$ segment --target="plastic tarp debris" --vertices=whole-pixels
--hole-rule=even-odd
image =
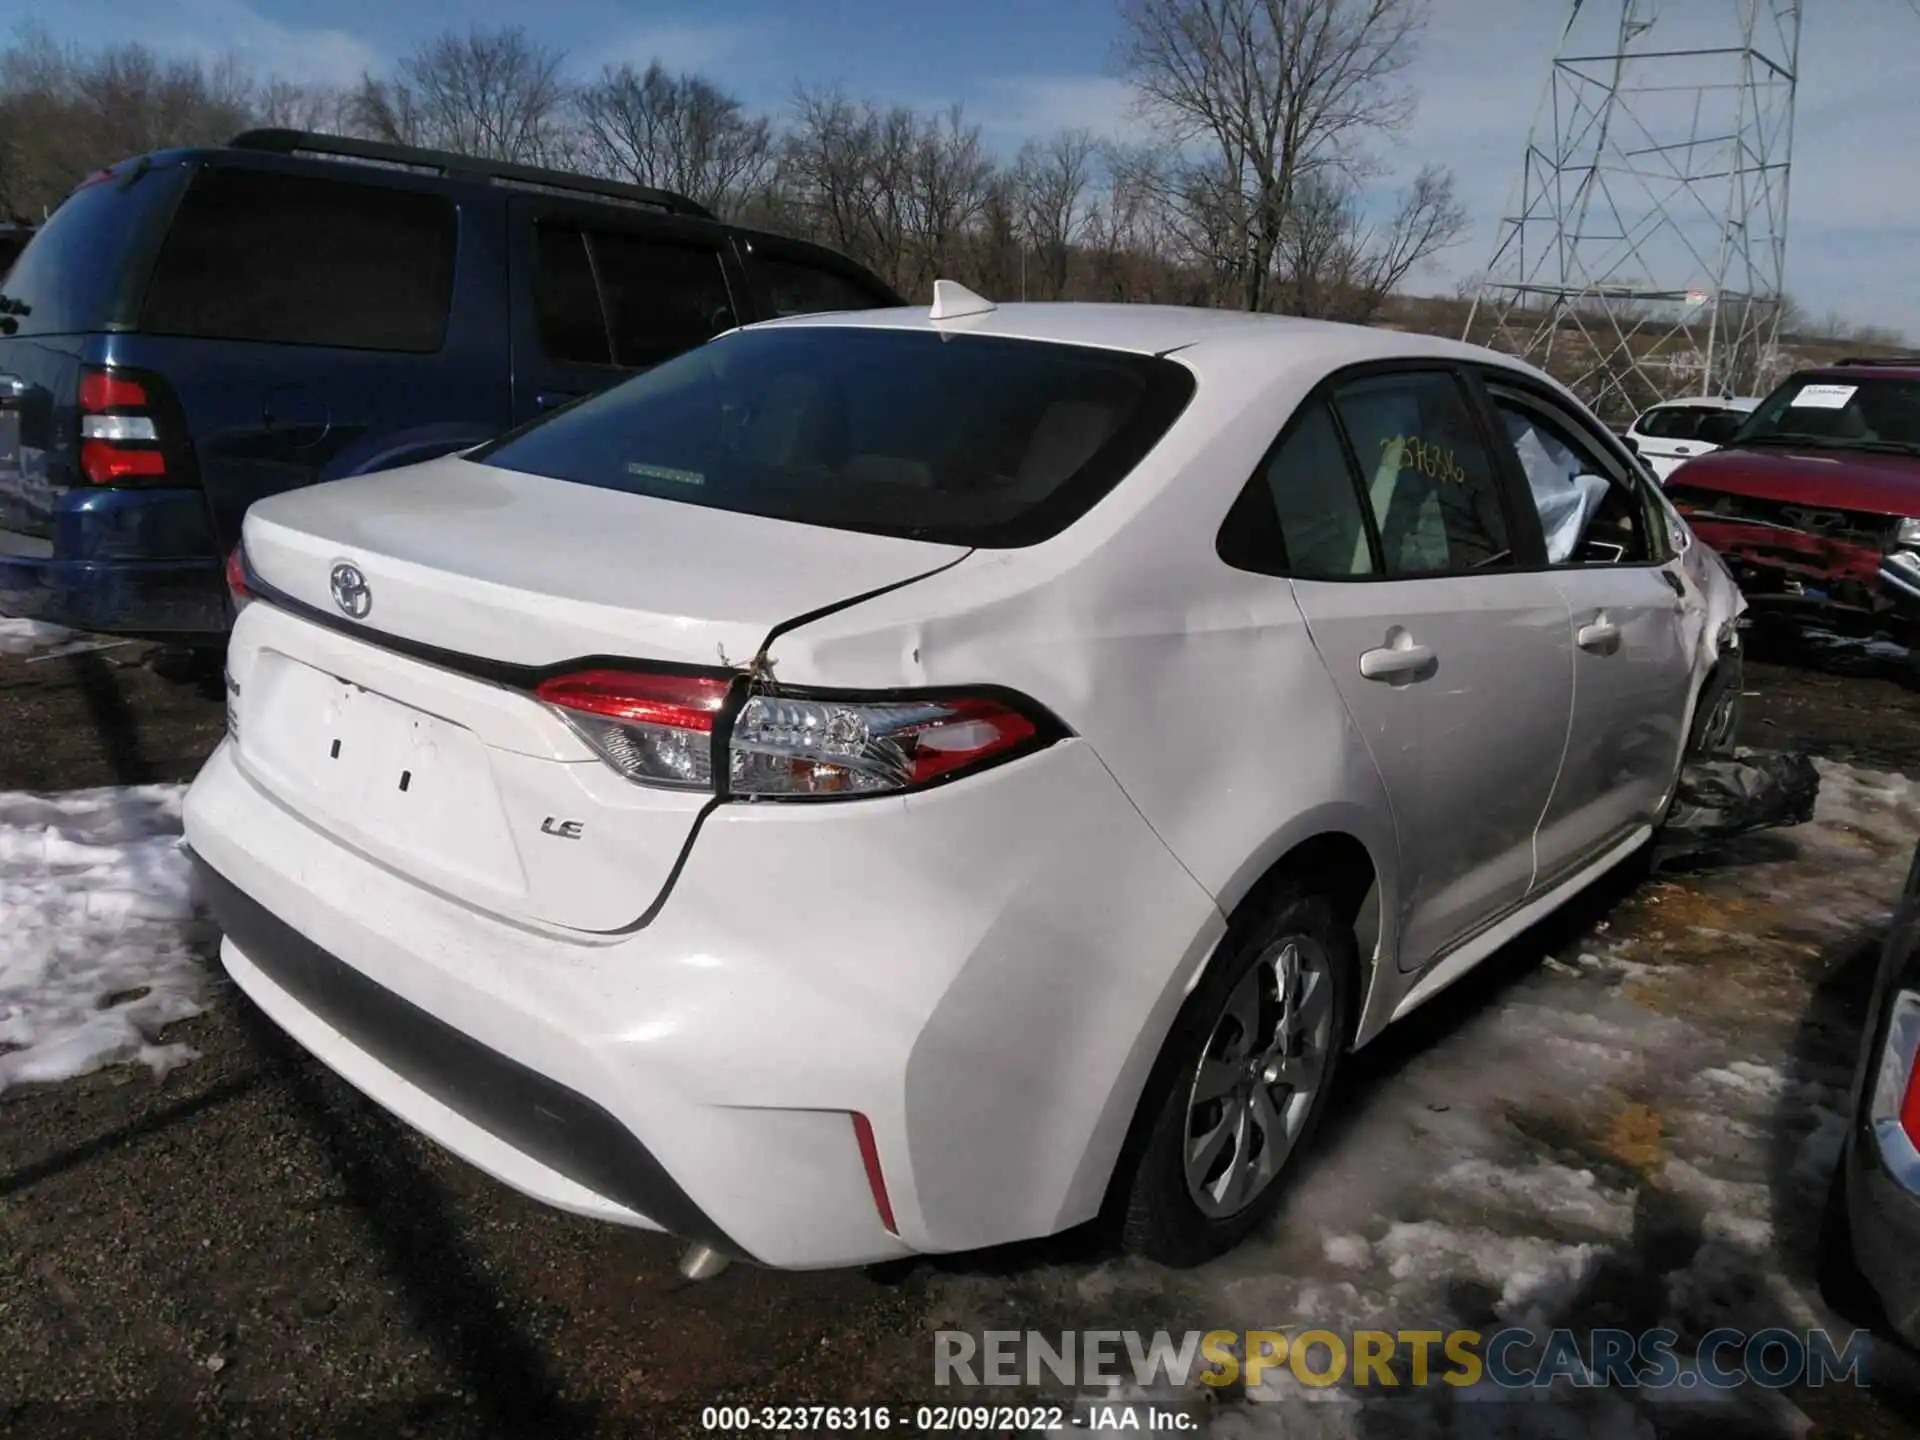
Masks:
[[[1662,836],[1662,849],[1691,849],[1758,830],[1797,825],[1812,819],[1821,777],[1807,754],[1739,749],[1726,756],[1707,757],[1685,763]]]

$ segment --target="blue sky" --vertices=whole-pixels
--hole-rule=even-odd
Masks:
[[[1141,135],[1126,89],[1108,69],[1119,25],[1113,0],[968,0],[963,4],[886,0],[741,0],[729,5],[547,0],[535,11],[496,0],[329,0],[324,7],[287,0],[64,0],[59,6],[0,0],[0,19],[10,25],[32,18],[61,38],[93,43],[104,37],[142,41],[165,52],[206,56],[235,50],[257,70],[300,79],[348,81],[446,28],[522,21],[585,75],[612,61],[653,59],[709,75],[758,109],[778,111],[798,84],[841,84],[854,95],[930,109],[959,102],[996,150],[1010,153],[1024,138],[1070,125]],[[1911,137],[1920,93],[1920,14],[1909,0],[1812,0],[1802,46],[1786,288],[1810,308],[1901,328],[1920,342],[1920,151]],[[1412,286],[1439,293],[1484,267],[1491,254],[1566,10],[1560,0],[1432,0],[1431,24],[1411,77],[1422,98],[1416,123],[1381,151],[1397,174],[1434,160],[1453,167],[1474,224],[1466,239]],[[1663,0],[1663,12],[1733,12],[1739,0]],[[1587,0],[1588,14],[1618,13],[1618,3]]]

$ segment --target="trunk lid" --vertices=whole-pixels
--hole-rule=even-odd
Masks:
[[[369,630],[493,661],[536,667],[591,656],[623,656],[709,666],[746,663],[773,627],[791,618],[937,570],[966,554],[962,548],[799,524],[544,478],[447,457],[401,470],[334,482],[270,498],[250,509],[243,529],[247,553],[260,578],[296,600],[338,616],[331,580],[334,565],[351,564],[364,577],[370,604],[357,620]]]
[[[937,570],[966,554],[962,549],[783,522],[504,471],[452,457],[381,475],[326,484],[264,500],[248,513],[243,534],[251,567],[265,584],[338,623],[327,628],[270,603],[245,607],[229,653],[241,763],[262,786],[314,825],[398,872],[502,916],[591,932],[620,931],[646,914],[668,877],[709,794],[648,788],[626,781],[502,667],[544,668],[599,657],[698,665],[745,664],[779,623]],[[369,602],[357,617],[335,601],[333,570],[351,565]],[[444,665],[411,657],[382,637],[449,652]]]

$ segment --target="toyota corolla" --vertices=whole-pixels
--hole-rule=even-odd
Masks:
[[[1665,817],[1684,756],[1724,744],[1738,694],[1735,587],[1626,450],[1567,391],[1523,364],[1447,340],[1274,317],[1156,307],[992,304],[942,281],[931,308],[802,317],[742,329],[477,451],[271,498],[250,510],[233,563],[228,735],[190,790],[185,823],[237,986],[324,1063],[444,1147],[541,1201],[779,1267],[826,1267],[1038,1237],[1107,1214],[1139,1253],[1182,1264],[1222,1252],[1262,1220],[1325,1107],[1344,1057],[1646,842]]]

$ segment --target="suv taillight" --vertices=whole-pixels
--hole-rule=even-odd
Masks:
[[[79,387],[80,467],[87,482],[98,485],[187,483],[170,462],[167,432],[174,429],[165,390],[156,378],[112,369],[89,369],[82,372]]]
[[[1064,735],[1063,728],[1031,702],[1004,692],[929,692],[867,698],[755,689],[731,712],[727,703],[734,679],[722,675],[599,670],[558,676],[537,686],[536,697],[553,706],[606,762],[636,784],[716,792],[743,798],[816,799],[900,793],[947,780],[1043,747]],[[716,787],[712,764],[717,751],[727,757],[724,784]]]

